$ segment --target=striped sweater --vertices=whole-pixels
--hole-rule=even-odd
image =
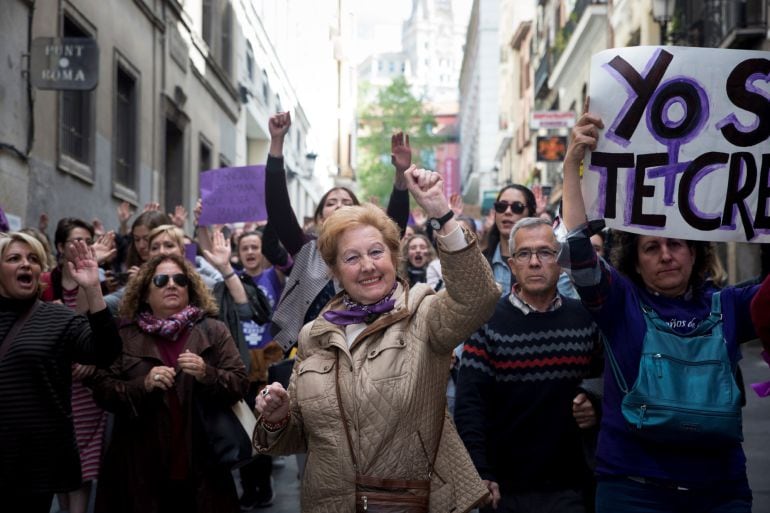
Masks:
[[[505,491],[543,491],[579,486],[588,473],[582,450],[581,434],[572,415],[572,402],[583,379],[594,373],[597,329],[590,316],[577,300],[563,298],[562,306],[553,311],[524,313],[512,305],[507,295],[498,302],[494,315],[465,344],[460,367],[455,409],[455,418],[458,430],[482,478],[498,482]]]
[[[72,490],[79,487],[81,478],[78,452],[74,436],[70,403],[71,365],[73,361],[105,367],[120,354],[122,345],[115,323],[106,309],[87,317],[75,315],[67,306],[43,302],[26,323],[0,362],[0,493],[9,490],[19,493],[40,493]],[[29,305],[0,297],[0,341],[6,335],[23,308]]]

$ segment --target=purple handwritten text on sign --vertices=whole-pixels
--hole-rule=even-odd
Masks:
[[[609,227],[644,234],[700,240],[757,242],[770,242],[770,52],[737,50],[671,47],[633,47],[602,51],[592,57],[589,89],[590,111],[604,120],[596,149],[586,155],[582,191],[590,219],[604,218]],[[709,63],[703,66],[693,66],[692,62]]]
[[[264,183],[265,169],[263,165],[216,169],[204,172],[200,175],[200,193],[202,201],[202,212],[198,223],[203,226],[236,222],[264,221],[267,217],[264,196]]]

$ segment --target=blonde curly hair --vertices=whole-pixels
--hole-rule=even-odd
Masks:
[[[158,255],[142,265],[138,273],[129,282],[119,308],[120,316],[127,320],[134,320],[140,312],[151,310],[146,300],[149,288],[158,266],[162,263],[168,261],[172,262],[179,266],[183,273],[188,279],[189,283],[188,288],[189,304],[200,308],[207,316],[216,317],[218,313],[218,307],[211,293],[191,264],[181,257],[174,255]]]

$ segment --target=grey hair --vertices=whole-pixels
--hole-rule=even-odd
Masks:
[[[531,229],[540,226],[546,226],[550,229],[553,229],[552,224],[548,221],[539,217],[525,217],[516,222],[510,233],[509,240],[509,250],[512,257],[515,252],[515,237],[517,232],[522,229]],[[557,253],[560,250],[561,244],[554,235]]]

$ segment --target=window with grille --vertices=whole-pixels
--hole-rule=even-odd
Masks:
[[[60,117],[59,121],[60,135],[60,153],[88,166],[91,162],[92,104],[90,91],[61,91],[60,96]],[[64,14],[62,37],[74,37],[88,38],[92,36],[84,30],[71,18]]]

